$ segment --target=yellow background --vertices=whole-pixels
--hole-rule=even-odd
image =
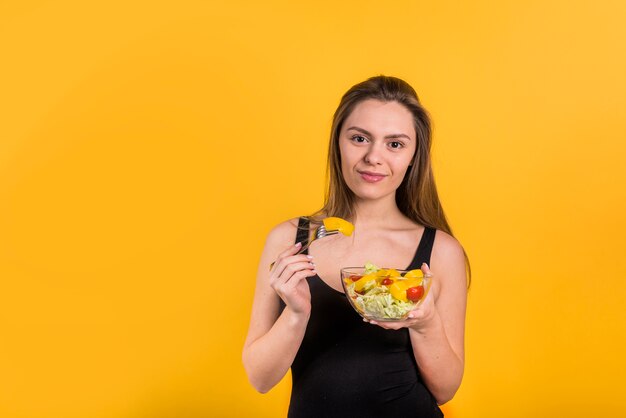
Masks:
[[[239,360],[251,305],[255,267],[268,229],[282,220],[315,211],[322,203],[326,146],[332,113],[344,91],[356,82],[380,73],[402,77],[414,86],[435,120],[434,166],[443,203],[455,231],[471,258],[474,276],[468,304],[466,376],[456,398],[444,407],[448,418],[626,416],[623,400],[626,286],[626,144],[626,3],[620,0],[580,1],[315,1],[151,2],[17,1],[0,2],[0,417],[55,417],[283,417],[288,403],[289,378],[266,395],[258,395],[248,383]]]

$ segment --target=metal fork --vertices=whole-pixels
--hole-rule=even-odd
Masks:
[[[314,230],[312,235],[307,244],[302,247],[295,255],[301,254],[308,249],[312,242],[318,239],[333,235],[334,235],[340,232],[339,230],[326,230],[325,226],[322,224]],[[275,261],[270,264],[270,270],[274,267]]]

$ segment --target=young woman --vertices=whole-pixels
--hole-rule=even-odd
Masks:
[[[293,381],[289,417],[441,417],[439,406],[451,399],[460,385],[464,367],[464,327],[467,291],[466,258],[463,248],[453,236],[438,198],[430,162],[431,129],[428,116],[412,87],[398,78],[378,76],[353,86],[343,97],[333,119],[329,150],[329,185],[324,207],[312,217],[289,220],[275,227],[269,234],[260,262],[249,330],[243,352],[243,363],[251,383],[258,391],[265,393],[278,383],[291,367]],[[342,292],[339,272],[342,267],[364,266],[368,261],[379,266],[407,269],[419,268],[433,274],[433,285],[424,302],[403,321],[377,323],[360,319]],[[315,241],[304,254],[297,254],[318,222],[328,216],[340,217],[354,223],[355,230],[352,236],[334,235]]]

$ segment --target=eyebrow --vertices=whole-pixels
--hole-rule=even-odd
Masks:
[[[388,139],[395,139],[403,137],[409,139],[407,140],[411,140],[411,139],[408,135],[400,133],[401,134],[393,134],[387,135],[383,138]],[[347,128],[347,132],[349,130],[355,130],[369,136],[373,136],[371,133],[364,129],[354,126]]]

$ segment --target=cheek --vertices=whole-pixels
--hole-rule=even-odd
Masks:
[[[345,181],[346,173],[346,172],[350,170],[349,165],[347,159],[347,152],[346,154],[345,149],[340,143],[339,150],[339,159],[341,170],[341,174]]]
[[[409,166],[412,162],[412,158],[403,157],[399,157],[393,161],[393,169],[395,174],[404,176],[404,174],[408,171],[410,167]]]
[[[355,163],[358,157],[354,151],[354,149],[351,150],[345,147],[340,146],[339,150],[340,152],[340,156],[339,154],[342,169],[346,170],[350,170]]]

